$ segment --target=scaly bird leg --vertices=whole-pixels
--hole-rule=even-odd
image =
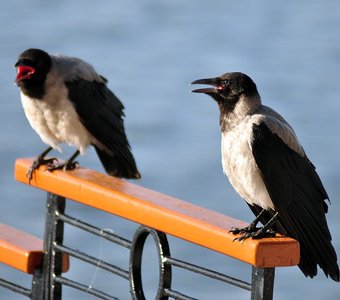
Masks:
[[[32,181],[34,171],[40,167],[41,165],[45,165],[52,164],[58,159],[54,158],[45,159],[45,156],[53,149],[52,147],[48,147],[45,151],[40,154],[28,170],[26,174],[27,177],[29,181],[30,184],[31,179]]]
[[[256,217],[252,223],[251,223],[247,226],[243,228],[236,228],[234,227],[229,230],[229,232],[234,234],[245,233],[255,232],[261,229],[256,227],[259,222],[262,215],[264,214],[265,210],[264,208]]]
[[[267,237],[275,237],[276,233],[271,229],[272,225],[277,221],[279,214],[277,211],[274,216],[261,228],[256,231],[249,232],[245,232],[244,234],[239,237],[234,239],[235,242],[235,240],[240,241],[244,240],[248,238],[257,239],[259,239]]]
[[[47,170],[51,172],[52,172],[55,170],[65,170],[63,171],[69,170],[73,170],[77,167],[78,163],[79,162],[74,161],[76,157],[80,154],[79,150],[77,150],[68,160],[62,163],[51,165],[47,167]]]

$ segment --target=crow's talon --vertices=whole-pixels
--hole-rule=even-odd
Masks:
[[[26,174],[27,179],[28,177],[29,183],[33,179],[33,175],[34,171],[40,167],[42,165],[48,165],[48,166],[52,164],[53,166],[54,162],[57,162],[58,160],[58,159],[54,157],[52,158],[45,159],[41,157],[38,157],[32,164],[30,168],[28,170]]]
[[[250,233],[245,233],[239,237],[236,238],[232,241],[240,241],[238,242],[243,241],[243,243],[246,239],[250,238],[252,234]]]
[[[256,232],[262,228],[259,228],[251,224],[248,226],[243,228],[239,228],[233,227],[229,230],[229,233],[237,234],[248,233]]]
[[[259,230],[251,232],[246,232],[240,236],[234,239],[233,241],[243,241],[249,238],[255,239],[259,239],[271,237],[275,237],[276,235],[276,233],[272,230],[268,230],[264,231],[261,229],[259,229]]]
[[[242,229],[234,227],[232,227],[228,232],[230,233],[237,234],[241,233]]]
[[[78,162],[66,162],[64,163],[56,164],[48,166],[46,170],[50,172],[52,172],[56,170],[61,170],[65,171],[72,170],[76,169],[79,164]]]

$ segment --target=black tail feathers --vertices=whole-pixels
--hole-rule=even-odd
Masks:
[[[116,177],[130,179],[139,179],[141,176],[138,170],[133,156],[131,152],[129,151],[127,156],[116,155],[116,154],[111,155],[100,149],[96,146],[94,146],[96,151],[105,170],[109,175]]]

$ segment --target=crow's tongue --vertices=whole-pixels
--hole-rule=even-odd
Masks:
[[[33,67],[25,66],[18,66],[17,69],[17,73],[18,73],[16,78],[15,81],[15,82],[19,83],[18,82],[24,79],[29,78],[35,73],[35,69]]]

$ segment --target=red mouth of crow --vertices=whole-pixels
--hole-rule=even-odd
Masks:
[[[15,81],[17,83],[25,79],[31,78],[31,76],[35,73],[35,69],[33,67],[25,66],[18,66],[17,69],[17,75]]]

